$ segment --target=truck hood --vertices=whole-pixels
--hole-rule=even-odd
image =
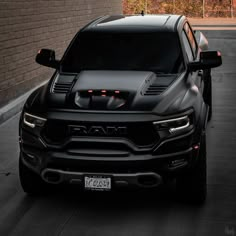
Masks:
[[[57,108],[62,109],[87,110],[100,111],[98,110],[109,111],[149,111],[163,115],[166,114],[178,112],[179,110],[183,110],[191,106],[189,96],[197,96],[197,92],[193,84],[189,84],[185,82],[185,73],[179,74],[157,74],[147,71],[83,71],[78,74],[59,74],[58,72],[47,86],[46,96],[42,96],[42,92],[38,94],[38,99],[34,99],[35,104],[36,103],[46,104],[47,109],[52,109]],[[45,95],[45,88],[42,90]]]
[[[63,93],[60,91],[67,88],[69,82],[71,82],[71,87],[68,93],[67,101],[65,101],[65,105],[70,106],[72,105],[78,109],[95,110],[134,110],[143,111],[152,110],[162,98],[162,96],[165,92],[178,77],[176,74],[160,74],[156,75],[155,73],[147,71],[84,71],[73,77],[70,75],[59,75],[55,80],[51,93],[56,96]]]

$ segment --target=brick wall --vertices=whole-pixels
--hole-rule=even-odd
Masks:
[[[0,107],[50,77],[54,70],[39,65],[35,63],[35,55],[40,48],[50,48],[56,50],[56,57],[59,59],[75,34],[80,28],[93,19],[99,16],[107,14],[120,14],[122,11],[122,0],[0,0]]]

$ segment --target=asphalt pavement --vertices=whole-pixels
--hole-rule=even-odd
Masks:
[[[221,50],[223,59],[223,66],[213,70],[213,114],[212,121],[208,124],[207,137],[208,167],[208,195],[206,203],[201,206],[193,205],[177,201],[174,185],[170,184],[156,193],[148,192],[93,193],[89,194],[83,194],[75,189],[68,191],[63,190],[45,196],[31,197],[26,195],[21,189],[18,176],[18,157],[19,153],[18,142],[18,125],[19,113],[0,126],[0,235],[21,235],[25,236],[30,235],[37,236],[50,235],[90,235],[115,236],[132,235],[136,236],[143,235],[155,235],[207,236],[212,235],[217,236],[228,235],[232,236],[236,235],[236,157],[235,153],[236,143],[236,109],[235,105],[236,97],[236,30],[212,31],[204,31],[209,40],[211,49]]]

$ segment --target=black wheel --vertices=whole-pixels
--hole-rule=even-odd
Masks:
[[[181,199],[182,199],[189,202],[196,203],[204,203],[205,199],[206,199],[207,189],[207,174],[206,153],[206,141],[205,134],[202,138],[199,152],[199,156],[195,167],[188,171],[187,171],[183,174],[177,178],[177,190]]]
[[[48,189],[48,184],[43,181],[40,176],[39,176],[28,168],[29,167],[25,166],[20,157],[19,164],[19,174],[21,185],[24,191],[25,192],[29,194],[41,194],[45,193]]]

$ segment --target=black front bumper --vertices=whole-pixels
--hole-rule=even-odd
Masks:
[[[125,186],[148,187],[156,187],[161,183],[163,178],[175,177],[185,169],[191,167],[193,163],[197,158],[198,154],[198,150],[191,148],[182,152],[171,154],[172,155],[154,156],[150,155],[150,154],[120,158],[98,157],[94,158],[92,157],[71,155],[63,152],[47,151],[41,151],[30,148],[22,148],[21,153],[21,157],[24,164],[29,168],[38,174],[47,182],[55,184],[66,183],[79,184],[83,184],[83,177],[86,175],[93,175],[112,176],[114,186]]]
[[[84,186],[84,182],[85,176],[89,176],[89,177],[93,176],[100,177],[102,176],[103,178],[108,177],[112,179],[112,187],[121,187],[134,186],[144,188],[152,187],[156,187],[162,183],[162,177],[156,173],[152,172],[132,173],[98,173],[84,172],[66,171],[55,169],[54,169],[47,168],[42,171],[41,176],[44,181],[51,184],[60,184],[62,183],[77,184],[81,186]]]

